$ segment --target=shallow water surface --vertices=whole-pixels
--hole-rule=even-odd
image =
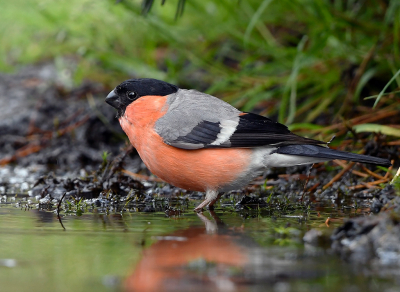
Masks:
[[[197,215],[190,210],[177,217],[166,217],[164,213],[143,213],[105,214],[85,213],[81,216],[69,215],[62,217],[66,230],[62,229],[55,213],[33,209],[16,208],[14,203],[0,206],[0,272],[1,291],[398,291],[399,287],[394,278],[380,276],[367,266],[359,267],[347,264],[321,245],[317,247],[303,244],[302,237],[307,230],[316,227],[326,233],[335,226],[334,222],[328,227],[324,222],[332,211],[328,208],[310,212],[306,215],[300,214],[277,218],[257,213],[240,214],[222,209]]]

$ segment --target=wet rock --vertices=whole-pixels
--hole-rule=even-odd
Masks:
[[[373,196],[373,200],[371,204],[371,211],[375,213],[379,213],[383,207],[387,204],[391,202],[392,204],[397,202],[397,200],[393,200],[396,198],[396,192],[393,186],[394,185],[387,185],[384,189],[380,190],[375,190],[371,192],[371,196]]]
[[[383,203],[379,200],[376,198],[374,198],[371,205],[371,211],[376,214],[377,212],[378,214],[383,206]]]
[[[347,221],[344,225],[338,228],[331,237],[333,250],[340,254],[342,257],[352,261],[363,263],[376,258],[380,264],[393,264],[400,265],[400,216],[396,213],[383,212],[376,216],[355,218]],[[397,207],[400,202],[397,202]]]
[[[395,214],[400,214],[400,197],[398,196],[395,197],[395,198],[387,202],[386,203],[382,208],[382,211],[388,212],[389,211]]]
[[[307,244],[314,246],[325,247],[329,245],[330,244],[330,240],[329,235],[325,233],[321,230],[317,229],[312,229],[308,231],[307,231],[303,237],[303,241]]]
[[[144,203],[145,202],[149,203],[153,201],[153,199],[154,199],[152,195],[148,194],[147,194],[144,199]]]

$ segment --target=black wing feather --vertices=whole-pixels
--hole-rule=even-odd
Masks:
[[[284,125],[273,121],[270,119],[256,114],[246,113],[240,116],[239,123],[236,130],[230,138],[230,147],[253,147],[271,145],[278,146],[298,144],[309,144],[316,145],[325,144],[324,142],[316,140],[301,137],[294,134]]]
[[[269,133],[286,134],[291,133],[287,126],[273,121],[266,117],[251,113],[245,113],[239,116],[239,123],[235,132],[235,134],[246,133]]]

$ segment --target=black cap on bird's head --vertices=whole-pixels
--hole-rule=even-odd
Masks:
[[[112,106],[118,110],[117,118],[121,117],[124,113],[128,105],[139,98],[145,96],[165,96],[177,92],[179,88],[176,86],[163,81],[147,78],[143,78],[139,79],[130,79],[123,82],[119,85],[112,91],[108,95],[105,100],[108,104]]]

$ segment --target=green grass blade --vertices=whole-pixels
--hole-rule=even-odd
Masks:
[[[377,98],[373,106],[373,108],[375,108],[381,98],[386,90],[393,81],[396,80],[397,76],[399,76],[400,74],[400,68],[396,73],[385,86],[380,93]]]
[[[290,90],[289,101],[289,110],[288,117],[286,120],[286,124],[291,124],[295,117],[296,111],[297,89],[297,79],[301,65],[302,52],[308,39],[308,35],[304,35],[300,41],[297,47],[297,53],[293,64],[293,68],[290,76],[286,85],[285,91]],[[281,110],[280,120],[283,120],[282,112]],[[284,99],[288,99],[286,98],[284,93]]]
[[[386,135],[400,137],[400,129],[388,126],[376,124],[370,124],[366,123],[368,124],[363,124],[352,126],[353,130],[357,133],[364,132],[368,132],[381,133]]]
[[[388,95],[400,93],[400,90],[396,90],[398,91],[394,91],[383,94],[380,96],[386,96]],[[379,95],[379,94],[377,95],[369,96],[364,98],[364,100],[373,99],[377,98]]]
[[[251,33],[264,11],[272,1],[273,0],[264,0],[258,8],[257,10],[252,17],[246,29],[244,37],[244,43],[247,44],[249,40],[250,36]]]

